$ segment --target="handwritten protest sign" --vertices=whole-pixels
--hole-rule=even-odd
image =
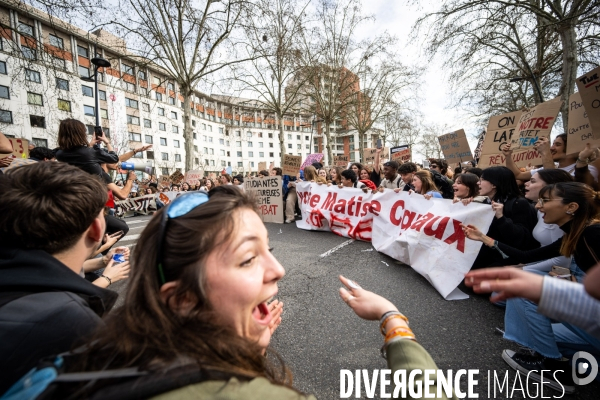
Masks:
[[[203,177],[203,171],[197,170],[190,170],[192,171],[187,171],[185,175],[184,181],[189,183],[191,185],[199,185],[200,181]]]
[[[585,108],[592,130],[594,139],[600,139],[600,67],[598,67],[576,79],[576,82],[581,98],[583,105]]]
[[[118,217],[123,217],[127,213],[136,213],[146,215],[157,211],[157,208],[154,194],[134,198],[130,198],[123,200],[119,201],[115,201],[115,215]]]
[[[516,133],[511,140],[511,148],[514,150],[522,149],[523,150],[532,149],[539,137],[549,137],[550,133],[562,104],[560,97],[556,98],[536,105],[528,111],[524,111],[521,115],[516,128]]]
[[[338,156],[334,156],[334,165],[336,166],[345,167],[350,161],[350,157],[347,155],[336,155]]]
[[[296,156],[285,154],[284,153],[282,161],[282,171],[283,175],[296,176],[300,169],[302,161],[302,156]]]
[[[267,163],[265,162],[259,162],[258,165],[258,170],[259,172],[267,169]]]
[[[283,206],[282,183],[281,176],[272,176],[268,177],[264,177],[248,178],[244,180],[244,191],[253,193],[258,203],[259,211],[259,215],[264,222],[283,223]]]
[[[567,154],[578,153],[584,149],[588,142],[594,148],[600,147],[600,138],[595,138],[592,129],[586,110],[581,99],[581,94],[578,92],[573,94],[569,97],[568,112],[567,149],[566,150]]]
[[[485,138],[486,134],[486,130],[479,135],[477,144],[473,154],[474,158],[476,162],[480,159],[482,152],[483,145]]]
[[[25,159],[29,158],[29,152],[28,147],[30,142],[26,139],[8,138],[11,144],[13,151],[11,155],[1,155],[0,159],[1,158],[5,158],[9,157],[14,158],[20,158]]]
[[[481,243],[465,238],[460,224],[471,224],[483,231],[487,230],[492,221],[494,214],[489,205],[473,203],[466,206],[459,202],[455,204],[448,200],[440,199],[427,200],[421,195],[411,195],[407,192],[396,193],[391,190],[386,190],[382,193],[365,193],[358,189],[330,187],[307,182],[299,182],[297,186],[298,199],[302,214],[302,220],[296,222],[298,228],[309,230],[330,231],[338,235],[364,241],[371,241],[374,248],[410,266],[427,279],[439,292],[447,300],[466,298],[457,288],[477,256],[481,247]]]
[[[401,145],[403,146],[392,147],[390,150],[390,156],[391,160],[394,160],[402,164],[403,163],[412,161],[411,160],[411,152],[410,145]]]
[[[363,163],[366,164],[374,164],[377,149],[375,148],[365,148],[363,152]],[[380,154],[380,160],[388,160],[389,158],[389,148],[385,147],[383,147]]]
[[[474,159],[469,146],[464,129],[460,129],[460,130],[439,136],[438,138],[444,157],[448,163],[456,163],[464,161],[470,161]]]
[[[316,162],[321,162],[324,156],[322,153],[316,153],[312,154],[309,154],[303,163],[302,163],[301,167],[302,171],[306,166],[308,166]]]
[[[485,136],[478,165],[481,168],[486,168],[490,166],[498,166],[505,165],[505,158],[501,150],[505,145],[511,143],[513,137],[516,135],[518,122],[523,112],[517,111],[494,116],[490,120],[487,127],[487,132]],[[532,148],[528,149],[513,151],[512,157],[517,166],[524,167],[530,163],[534,165],[542,162],[541,157],[537,151]]]

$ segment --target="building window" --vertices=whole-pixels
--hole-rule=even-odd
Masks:
[[[173,97],[168,97],[168,104],[173,105],[175,105],[175,98]]]
[[[153,137],[150,135],[145,135],[144,139],[146,144],[152,144],[153,142]]]
[[[206,130],[206,124],[204,123],[202,123],[202,130]]]
[[[242,157],[242,151],[237,151],[237,157]]]
[[[44,128],[46,128],[45,119],[45,117],[41,116],[30,115],[30,123],[31,127]]]
[[[77,45],[77,51],[78,55],[85,58],[89,58],[89,51],[87,47],[82,47],[84,46]]]
[[[273,134],[272,133],[268,133],[268,138],[273,138]]]
[[[264,152],[259,152],[259,157],[263,158],[264,156]]]
[[[292,139],[292,135],[290,134],[288,134],[287,137],[288,140],[291,140]]]
[[[247,137],[252,137],[252,134],[249,130],[247,133]]]
[[[269,155],[269,157],[274,157],[274,153],[272,152],[270,152]]]
[[[143,111],[149,112],[150,110],[149,104],[147,103],[142,103],[142,107]]]
[[[140,125],[140,121],[139,117],[134,116],[130,115],[127,115],[127,124]]]
[[[54,35],[50,34],[49,37],[49,41],[52,46],[62,49],[64,49],[64,43],[63,39]]]
[[[247,147],[253,147],[253,142],[249,141],[248,143],[247,141]]]
[[[219,144],[224,145],[224,139],[219,139]]]
[[[248,152],[248,157],[254,157],[253,152],[251,151]]]
[[[132,132],[129,132],[129,139],[130,141],[141,142],[141,134]]]
[[[179,128],[176,126],[172,126],[172,133],[178,134],[179,132]]]
[[[222,127],[219,127],[219,133],[222,134],[223,134],[224,130]]]
[[[135,153],[133,156],[133,158],[143,158],[143,152],[139,152],[141,153]]]
[[[0,110],[0,122],[4,123],[13,124],[12,113],[11,111],[4,110]]]
[[[33,49],[26,46],[21,46],[21,51],[24,58],[31,60],[35,60],[36,58],[36,51]]]
[[[48,147],[48,143],[47,139],[39,138],[32,138],[32,143],[33,143],[35,147]]]
[[[131,92],[135,92],[136,90],[136,85],[125,81],[124,80],[122,85],[125,90]]]
[[[147,128],[151,128],[151,120],[149,119],[145,119],[143,120],[144,122],[144,127]]]
[[[122,64],[123,72],[127,74],[134,75],[134,70],[133,66],[131,66],[127,64],[124,63]]]
[[[192,120],[192,126],[195,127],[196,127],[196,121],[194,120]]]
[[[237,137],[241,137],[241,131],[235,131],[235,136]]]
[[[100,109],[100,114],[101,118],[106,119],[110,118],[108,117],[108,113],[107,109]]]
[[[146,158],[152,160],[154,160],[154,151],[146,151]]]
[[[173,111],[171,111],[170,115],[171,119],[177,119],[177,113]]]
[[[43,106],[43,98],[41,94],[40,94],[29,92],[27,94],[27,100],[28,104],[35,105]]]
[[[167,168],[161,168],[162,175],[169,175],[169,169]]]
[[[95,116],[95,108],[91,106],[84,105],[84,114],[88,116]]]
[[[193,132],[193,139],[197,139],[197,135],[196,132]]]
[[[258,146],[259,148],[263,148],[264,147],[264,143],[262,142],[258,142]]]
[[[175,161],[177,162],[181,162],[181,155],[179,154],[175,154]]]
[[[2,61],[0,61],[0,73],[3,74],[7,74],[7,71],[6,62]]]
[[[131,108],[138,109],[139,107],[138,101],[133,99],[125,98],[125,104],[126,106]]]
[[[106,95],[106,91],[102,90],[99,90],[98,92],[98,96],[100,100],[106,101],[107,99]]]
[[[89,68],[85,67],[80,65],[78,68],[79,75],[82,77],[88,77],[90,76],[90,72]]]
[[[269,143],[269,147],[272,148],[273,148],[273,143]]]
[[[138,73],[138,78],[144,80],[148,79],[147,78],[146,72],[142,70],[139,70]]]
[[[167,161],[169,160],[168,153],[161,153],[161,158],[163,161]]]
[[[195,152],[199,151],[198,150],[198,146],[196,145],[193,146]]]
[[[236,141],[236,147],[241,147],[241,141]]]
[[[27,80],[30,81],[38,83],[41,83],[41,76],[39,72],[33,70],[27,69],[25,69],[25,75]]]
[[[164,116],[165,114],[165,109],[160,107],[158,109],[158,115],[160,116]]]
[[[243,168],[243,162],[238,162],[238,168]]]
[[[292,149],[292,144],[290,143],[288,143],[288,149]]]
[[[57,78],[56,79],[56,88],[62,90],[69,91],[69,81],[65,79]]]
[[[143,87],[140,87],[140,93],[141,95],[146,97],[148,96],[148,92],[147,88]]]
[[[176,148],[180,148],[180,141],[178,140],[173,140],[173,146]]]
[[[71,112],[71,102],[67,100],[58,99],[58,109],[64,111]]]
[[[225,167],[226,165],[226,161],[222,160],[221,162],[221,166]]]
[[[0,98],[9,99],[10,99],[10,92],[9,87],[0,85]]]
[[[94,92],[92,88],[87,86],[82,85],[82,92],[83,96],[90,97],[94,97]]]
[[[34,36],[34,30],[33,26],[23,23],[19,23],[18,28],[19,33],[29,36]]]
[[[159,130],[162,131],[166,131],[166,124],[164,123],[159,123]]]
[[[162,94],[158,92],[156,92],[155,95],[157,101],[162,101]]]
[[[167,140],[166,138],[162,138],[161,136],[160,141],[160,145],[163,146],[167,146]]]
[[[263,133],[261,132],[259,132],[258,135],[259,138],[262,138],[263,137]]]
[[[168,83],[168,85],[167,86],[170,91],[174,91],[174,87],[173,83]]]

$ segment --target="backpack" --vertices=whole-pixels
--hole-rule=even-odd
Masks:
[[[137,367],[87,372],[80,372],[68,373],[64,372],[65,359],[75,356],[75,352],[61,354],[51,359],[42,360],[38,366],[27,373],[0,397],[0,400],[41,400],[61,398],[66,400],[71,399],[101,399],[122,400],[145,399],[183,387],[193,384],[211,380],[228,380],[234,376],[241,381],[249,381],[251,377],[234,374],[227,372],[202,368],[196,364],[189,364],[157,371],[141,371]]]
[[[454,191],[452,187],[452,184],[449,179],[442,175],[438,171],[430,170],[433,176],[433,180],[435,184],[440,191],[443,198],[446,199],[454,199]]]

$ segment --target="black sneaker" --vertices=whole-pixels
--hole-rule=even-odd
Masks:
[[[526,349],[521,349],[518,353],[511,350],[504,350],[502,354],[503,360],[513,369],[527,375],[535,381],[542,383],[542,378],[539,371],[544,370],[543,384],[559,392],[566,394],[572,394],[575,390],[575,385],[572,379],[570,363],[567,359],[563,358],[559,360],[544,357],[532,350]]]

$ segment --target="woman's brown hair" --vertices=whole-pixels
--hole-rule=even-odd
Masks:
[[[420,194],[425,194],[431,191],[439,192],[439,190],[433,181],[433,177],[431,172],[427,170],[422,170],[415,172],[413,176],[415,176],[422,181],[421,192]]]
[[[600,192],[596,192],[588,185],[578,182],[561,182],[554,184],[548,185],[541,189],[539,195],[540,199],[546,197],[551,199],[558,198],[562,199],[562,204],[566,205],[572,203],[576,203],[579,207],[574,213],[571,222],[571,230],[563,236],[560,252],[563,256],[568,257],[573,256],[577,244],[585,228],[590,225],[600,223],[599,219],[600,203]]]
[[[61,149],[66,150],[82,146],[88,146],[87,129],[83,123],[75,119],[65,119],[60,122],[58,136],[58,144]]]
[[[316,181],[318,176],[317,171],[314,166],[306,166],[304,169],[304,180],[307,181]]]
[[[462,184],[468,188],[469,192],[467,197],[475,197],[479,195],[479,185],[478,187],[479,178],[477,175],[467,172],[456,175],[455,183]]]
[[[124,305],[109,315],[104,326],[88,342],[88,348],[78,370],[90,371],[109,368],[138,367],[143,370],[160,369],[181,360],[190,360],[201,367],[249,377],[265,377],[272,382],[291,386],[291,375],[277,356],[280,364],[274,364],[262,354],[262,349],[255,343],[238,335],[233,329],[220,324],[207,299],[204,277],[205,263],[212,251],[228,241],[234,233],[239,215],[238,211],[244,209],[256,210],[256,201],[237,188],[230,186],[221,186],[211,190],[209,201],[193,209],[183,216],[169,220],[163,240],[162,266],[166,281],[177,281],[176,292],[166,301],[161,301],[157,248],[159,229],[164,208],[158,211],[142,233],[133,253],[131,273]],[[191,300],[196,304],[185,317],[175,312],[167,305],[182,299]]]

